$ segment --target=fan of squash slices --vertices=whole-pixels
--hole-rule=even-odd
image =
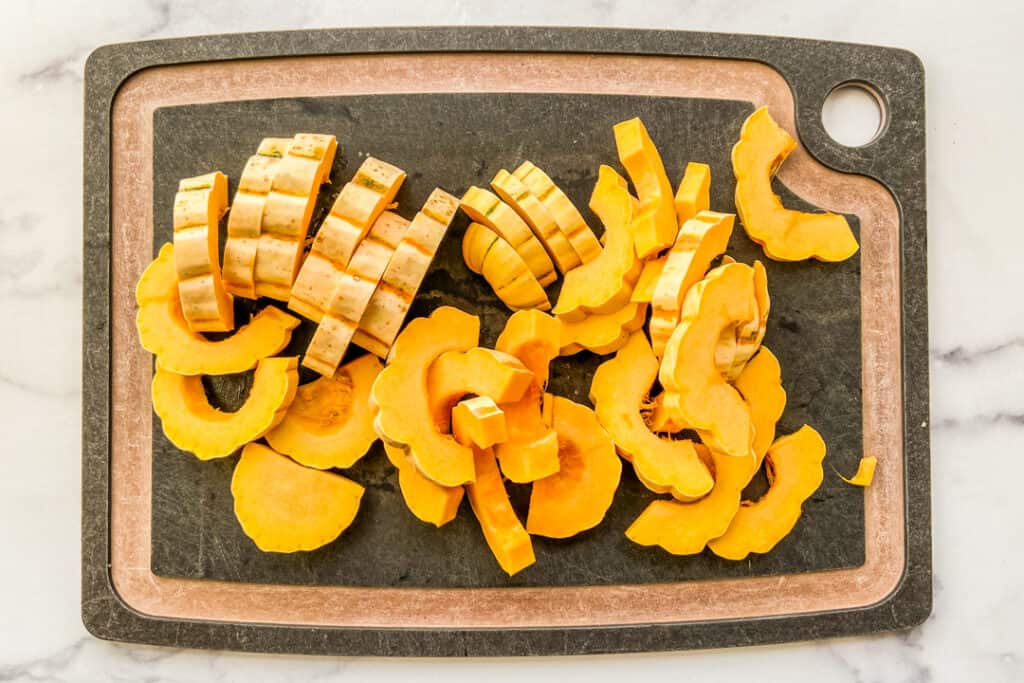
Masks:
[[[681,556],[709,551],[732,561],[770,551],[797,524],[803,504],[821,484],[825,443],[810,425],[776,439],[776,424],[787,405],[779,361],[763,342],[771,303],[763,263],[743,264],[725,255],[737,216],[710,210],[710,167],[690,162],[674,193],[658,151],[640,119],[630,119],[613,127],[618,156],[632,184],[611,167],[602,165],[588,206],[604,226],[599,240],[580,212],[544,171],[529,161],[495,175],[490,190],[472,186],[459,200],[438,187],[410,221],[396,213],[394,199],[407,174],[370,156],[343,187],[312,238],[308,237],[316,196],[328,180],[338,143],[328,134],[265,139],[242,171],[228,218],[223,263],[219,263],[218,224],[228,207],[227,178],[220,171],[181,181],[174,205],[174,236],[140,277],[136,291],[139,341],[156,359],[151,398],[168,440],[201,459],[228,457],[241,450],[230,486],[240,527],[262,551],[284,553],[313,550],[335,541],[357,516],[364,487],[342,475],[381,441],[410,513],[437,528],[453,521],[465,496],[499,567],[511,576],[536,562],[531,537],[568,538],[600,526],[616,495],[625,459],[653,499],[625,532],[630,541]],[[737,213],[746,232],[775,261],[844,260],[859,248],[843,215],[787,210],[771,189],[771,177],[797,143],[761,108],[748,117],[732,153]],[[406,323],[411,304],[459,208],[470,221],[461,238],[464,261],[512,311],[493,349],[480,346],[480,318],[447,305]],[[588,406],[546,392],[551,361],[584,351],[610,356],[593,375]],[[225,413],[208,402],[202,377],[252,371],[252,389],[240,409]],[[316,328],[300,363],[320,377],[299,385],[299,357],[281,356],[302,316]],[[509,501],[505,480],[533,487],[524,525]],[[763,466],[770,485],[760,500],[743,500],[743,491]],[[261,308],[245,322],[235,319],[234,298],[260,299]],[[553,306],[544,288],[562,274],[565,280]]]

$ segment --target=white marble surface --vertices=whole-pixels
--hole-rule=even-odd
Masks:
[[[1024,525],[1019,493],[1024,476],[1024,314],[1019,298],[1024,235],[1015,208],[1024,179],[1024,143],[1016,121],[1023,104],[1019,34],[1024,27],[1022,3],[855,0],[828,2],[621,2],[614,0],[481,3],[396,1],[387,10],[379,3],[250,0],[242,2],[80,0],[73,2],[4,1],[5,39],[0,42],[0,119],[8,161],[0,171],[0,422],[4,427],[0,484],[0,681],[189,680],[437,680],[612,680],[681,673],[697,681],[764,678],[792,681],[897,681],[1024,680],[1024,644],[1017,619],[1024,608],[1019,582],[1024,556]],[[597,25],[767,33],[902,46],[916,51],[926,63],[928,82],[929,248],[935,594],[934,615],[924,626],[908,633],[809,644],[676,654],[582,658],[447,661],[265,657],[124,646],[97,641],[86,634],[79,620],[79,536],[82,67],[88,52],[98,44],[200,33],[341,26],[493,23]]]

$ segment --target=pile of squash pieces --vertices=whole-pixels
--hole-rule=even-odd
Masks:
[[[401,169],[369,156],[345,185],[311,240],[308,236],[317,194],[328,178],[337,146],[333,136],[309,134],[265,139],[244,168],[228,219],[223,264],[218,263],[218,223],[227,209],[227,179],[220,171],[181,181],[174,205],[174,238],[148,267],[136,287],[141,345],[156,356],[152,401],[170,442],[204,460],[242,451],[231,482],[235,511],[244,532],[265,552],[291,552],[315,549],[333,541],[355,520],[364,488],[334,471],[352,467],[380,438],[408,508],[419,520],[439,527],[453,520],[465,495],[497,562],[510,576],[535,562],[531,535],[566,539],[599,525],[614,500],[625,458],[655,498],[626,531],[629,540],[682,556],[709,550],[727,560],[770,551],[795,526],[803,503],[821,484],[825,443],[810,425],[776,439],[774,429],[786,403],[778,360],[762,343],[771,303],[763,264],[743,265],[725,254],[736,216],[709,210],[710,168],[691,162],[674,193],[657,149],[639,118],[613,127],[618,156],[635,190],[611,167],[601,166],[589,206],[605,228],[600,241],[570,199],[531,161],[496,175],[489,190],[472,186],[459,200],[438,188],[410,221],[396,213],[394,199],[406,176]],[[772,259],[837,261],[852,257],[859,247],[843,215],[787,210],[771,189],[771,178],[796,143],[762,108],[750,115],[733,150],[737,212],[747,233]],[[512,311],[493,349],[479,346],[480,319],[447,305],[406,323],[406,314],[458,209],[472,221],[461,238],[464,260]],[[550,361],[585,350],[612,356],[597,369],[590,388],[592,408],[546,392]],[[297,357],[279,357],[300,320],[271,303],[236,330],[232,297],[274,299],[318,325],[301,363],[322,377],[299,387]],[[208,403],[201,377],[254,370],[252,390],[240,410],[222,413]],[[510,504],[504,480],[532,485],[525,526]],[[758,501],[742,501],[742,492],[764,463],[769,489]],[[561,273],[566,278],[553,309],[544,289]],[[341,366],[351,343],[370,352]],[[234,333],[213,340],[205,332]]]

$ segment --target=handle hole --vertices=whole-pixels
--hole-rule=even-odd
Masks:
[[[829,136],[839,144],[849,147],[861,147],[874,141],[883,129],[887,114],[883,98],[875,89],[865,83],[849,82],[838,85],[826,96],[822,109],[822,123]]]

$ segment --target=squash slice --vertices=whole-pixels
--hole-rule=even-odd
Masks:
[[[703,163],[689,162],[686,168],[675,195],[674,202],[679,227],[702,212],[710,209],[710,187],[711,175],[709,166]]]
[[[611,505],[620,480],[622,467],[614,446],[589,408],[562,397],[552,397],[553,426],[558,438],[560,466],[558,472],[533,483],[526,526],[527,531],[532,534],[556,538],[568,538],[598,525],[604,518]]]
[[[535,557],[530,536],[524,528],[512,507],[494,455],[491,449],[473,448],[476,477],[474,482],[466,485],[466,491],[473,511],[479,522],[488,545],[502,569],[510,576],[535,563]]]
[[[848,222],[844,216],[831,213],[806,213],[785,208],[771,186],[771,178],[796,146],[796,141],[772,119],[765,106],[755,111],[744,123],[739,138],[732,151],[732,161],[736,182],[735,202],[740,219],[750,239],[762,245],[767,256],[779,261],[797,261],[813,258],[828,262],[843,261],[856,253],[859,247]]]
[[[408,229],[410,222],[393,212],[383,212],[365,239],[361,241],[339,280],[323,317],[310,341],[303,359],[303,365],[325,376],[333,376],[349,347],[364,312],[395,250]]]
[[[532,309],[545,310],[550,309],[550,303],[542,286],[519,254],[507,241],[484,225],[474,222],[469,225],[464,235],[462,244],[463,256],[467,266],[474,272],[482,274],[497,296],[512,310]]]
[[[665,346],[679,322],[683,302],[688,291],[693,285],[704,277],[712,261],[725,251],[733,229],[734,215],[704,211],[685,223],[679,230],[651,299],[652,315],[649,327],[653,349],[659,357],[663,355]]]
[[[441,527],[455,518],[464,495],[465,490],[463,486],[444,487],[423,476],[409,457],[406,449],[390,445],[385,442],[384,447],[387,458],[397,469],[400,490],[407,507],[414,516],[426,523]]]
[[[600,254],[594,259],[567,273],[554,313],[566,321],[575,322],[583,319],[587,313],[605,314],[621,309],[629,300],[643,265],[637,257],[630,225],[638,204],[628,191],[626,181],[610,167],[602,165],[589,205],[605,226],[606,243]]]
[[[533,374],[533,381],[520,400],[500,403],[506,419],[508,438],[494,449],[504,475],[514,482],[527,483],[550,475],[558,471],[559,465],[557,435],[543,417],[543,397],[549,371],[549,363],[559,354],[560,321],[539,311],[521,311],[511,315],[495,344],[498,350],[518,357]]]
[[[725,534],[709,542],[708,546],[717,556],[732,560],[742,560],[752,553],[766,553],[773,549],[794,527],[802,513],[802,505],[819,487],[823,478],[822,462],[826,453],[826,447],[819,434],[811,427],[805,425],[795,433],[781,437],[772,444],[765,458],[765,466],[769,481],[769,490],[756,502],[744,501]]]
[[[200,377],[180,375],[157,366],[152,383],[152,398],[154,410],[161,419],[164,433],[172,443],[180,449],[192,452],[199,459],[206,460],[230,455],[243,445],[261,437],[280,422],[296,394],[298,383],[297,358],[263,358],[256,368],[250,393],[245,403],[235,412],[222,412],[209,404]]]
[[[374,421],[375,430],[382,440],[394,446],[406,447],[410,458],[424,475],[442,486],[457,486],[474,480],[474,460],[472,451],[456,441],[452,435],[440,432],[434,422],[427,389],[427,379],[430,365],[445,351],[464,351],[478,345],[480,327],[479,318],[452,307],[443,306],[434,310],[430,317],[413,319],[395,341],[389,363],[378,376],[371,391],[371,401],[378,411]]]
[[[672,189],[666,174],[662,160],[643,123],[638,117],[616,124],[613,129],[619,158],[630,176],[640,201],[639,211],[634,213],[630,227],[637,256],[644,259],[654,255],[671,245],[678,229]]]
[[[355,520],[364,490],[362,486],[335,473],[307,468],[261,444],[251,442],[244,449],[232,476],[231,491],[234,498],[234,511],[244,532],[262,551],[285,553],[314,550],[334,541]]]
[[[658,362],[641,330],[634,333],[615,357],[603,363],[594,374],[590,390],[590,400],[594,405],[597,418],[615,444],[620,455],[632,463],[637,476],[645,486],[657,493],[668,493],[680,500],[689,501],[705,495],[713,486],[713,479],[690,439],[668,440],[659,438],[649,429],[642,416],[641,411],[658,373]]]
[[[505,169],[501,169],[491,181],[491,185],[497,195],[506,203],[514,209],[529,226],[545,248],[559,270],[564,274],[581,263],[580,258],[541,201],[535,197],[523,183]]]
[[[574,204],[545,172],[527,160],[521,164],[513,173],[543,205],[550,214],[577,254],[582,263],[586,263],[597,257],[601,250],[601,245]]]
[[[659,373],[661,384],[665,389],[664,406],[677,422],[686,424],[697,430],[709,448],[738,457],[747,457],[751,454],[753,431],[749,407],[716,367],[715,350],[723,331],[754,317],[753,268],[739,263],[719,267],[691,288],[685,299],[680,322],[667,344]]]
[[[840,475],[840,478],[845,482],[850,485],[861,487],[866,487],[870,486],[873,480],[877,465],[877,456],[865,456],[859,461],[857,470],[853,477],[847,478]]]
[[[219,263],[219,250],[218,223],[227,208],[227,176],[217,171],[206,175],[181,180],[174,204],[173,215],[175,258],[179,292],[184,317],[193,331],[226,332],[234,329],[233,300],[224,288]]]
[[[484,396],[498,403],[509,403],[521,399],[534,381],[534,374],[516,357],[500,351],[479,347],[475,347],[465,351],[451,351],[441,354],[430,366],[427,377],[427,392],[434,422],[440,431],[446,433],[451,432],[452,411],[456,403],[468,395]]]
[[[383,366],[375,356],[365,355],[341,367],[335,378],[322,377],[298,387],[297,394],[280,424],[266,434],[266,440],[274,450],[289,456],[305,466],[320,469],[349,468],[362,458],[377,439],[373,426],[373,418],[369,405],[370,389]]]
[[[285,152],[271,181],[271,187],[264,203],[254,270],[256,295],[287,301],[301,262],[313,210],[321,185],[328,182],[337,146],[334,135],[297,134]]]
[[[646,304],[630,303],[618,311],[608,314],[592,314],[577,322],[563,322],[561,328],[560,355],[570,355],[586,350],[599,354],[608,354],[616,352],[626,343],[632,333],[642,328],[646,318]]]
[[[426,275],[455,214],[458,204],[458,199],[436,187],[413,219],[401,241],[395,250],[363,314],[352,340],[356,344],[382,358],[386,358]]]
[[[699,443],[696,447],[702,457],[711,460],[715,473],[714,486],[708,494],[699,500],[688,503],[666,500],[656,500],[650,503],[626,531],[626,536],[633,542],[643,546],[659,546],[673,555],[690,555],[700,553],[709,541],[725,533],[739,508],[742,491],[749,481],[754,470],[752,459],[733,457],[709,450]]]
[[[739,391],[748,405],[754,430],[753,450],[756,458],[756,470],[760,465],[775,437],[776,424],[784,412],[787,396],[781,381],[781,369],[778,360],[767,347],[762,346],[756,355],[745,367],[734,383],[735,388]]]
[[[322,223],[294,283],[288,303],[290,309],[317,323],[321,321],[357,247],[392,201],[406,178],[404,170],[369,156],[360,166],[352,180],[345,184]]]
[[[667,255],[662,257],[645,260],[638,280],[634,288],[630,298],[630,303],[650,303],[652,299],[657,283],[662,273],[667,260]]]
[[[555,267],[543,245],[528,225],[513,209],[492,193],[482,188],[471,186],[460,200],[460,207],[473,222],[481,224],[498,235],[513,248],[542,287],[552,283],[557,277]]]
[[[223,262],[223,278],[226,290],[236,296],[256,299],[255,280],[255,266],[264,211],[273,181],[292,142],[293,138],[266,138],[261,141],[256,154],[249,158],[239,180],[238,186],[227,221],[227,238],[225,244]]]
[[[750,320],[737,326],[730,338],[720,339],[719,347],[716,351],[716,364],[729,380],[734,380],[739,376],[750,359],[760,347],[765,334],[770,308],[770,298],[767,286],[767,278],[765,268],[759,260],[754,262],[754,294],[757,314]]]
[[[174,247],[169,243],[162,246],[158,256],[145,270],[136,287],[136,299],[139,307],[136,322],[141,345],[156,357],[158,367],[181,375],[224,374],[241,372],[255,367],[259,360],[280,352],[290,341],[291,333],[300,321],[271,305],[261,309],[249,323],[224,340],[212,341],[191,330],[183,316],[174,264]]]

